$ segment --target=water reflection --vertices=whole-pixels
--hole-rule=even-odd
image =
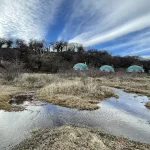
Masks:
[[[119,95],[119,99],[111,98],[104,101],[99,104],[100,109],[93,111],[80,111],[76,109],[71,109],[63,107],[53,105],[49,104],[45,104],[37,101],[25,102],[22,105],[26,107],[26,110],[21,112],[8,112],[0,111],[0,149],[10,149],[14,145],[21,141],[25,138],[30,136],[30,131],[36,128],[54,127],[69,124],[83,125],[101,129],[105,131],[114,135],[122,135],[133,140],[135,140],[150,143],[150,123],[149,125],[150,117],[150,111],[143,104],[148,101],[148,97],[144,96],[137,96],[134,94],[128,94],[122,90],[114,89],[115,92]]]

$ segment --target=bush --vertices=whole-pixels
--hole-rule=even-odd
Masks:
[[[39,88],[44,86],[55,81],[56,83],[58,79],[57,75],[51,74],[43,74],[33,73],[34,74],[29,73],[31,74],[25,73],[23,74],[22,74],[17,78],[15,78],[14,83],[18,85],[17,86],[32,88]]]
[[[92,110],[97,109],[100,107],[96,104],[101,100],[103,100],[110,97],[116,96],[113,92],[113,91],[107,88],[103,87],[101,83],[97,82],[91,78],[85,78],[87,79],[82,78],[66,79],[62,80],[60,77],[60,80],[58,82],[54,82],[38,90],[36,96],[38,97],[37,98],[56,104],[63,106],[85,110]]]
[[[3,68],[2,74],[2,78],[8,81],[13,81],[17,76],[18,78],[19,74],[23,73],[25,71],[24,68],[24,64],[20,63],[22,64],[18,64],[9,62],[5,62],[4,66],[5,68],[4,70]]]

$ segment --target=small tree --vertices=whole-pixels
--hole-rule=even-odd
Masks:
[[[34,51],[34,55],[33,58],[34,58],[36,63],[38,67],[37,69],[40,70],[42,65],[42,58],[44,55],[44,49],[43,51],[44,45],[44,41],[32,40],[30,40],[29,45],[29,49],[33,51]]]
[[[24,40],[20,39],[17,39],[15,45],[16,43],[16,48],[27,48],[28,47]]]
[[[6,40],[7,48],[11,48],[13,43],[13,40],[12,39],[8,39]]]
[[[2,48],[2,47],[6,42],[7,41],[3,38],[0,38],[0,48]]]
[[[44,41],[30,40],[29,44],[29,48],[34,51],[35,51],[35,54],[41,54],[42,50],[42,49],[44,46]]]
[[[68,43],[63,41],[59,41],[55,42],[52,42],[51,45],[53,48],[53,50],[56,50],[58,52],[62,52],[64,47],[65,47],[65,45],[67,50]]]
[[[80,53],[84,52],[84,50],[83,46],[79,46],[78,48],[77,46],[77,52],[81,52]]]
[[[68,42],[64,42],[64,46],[66,47],[66,52],[68,49]]]

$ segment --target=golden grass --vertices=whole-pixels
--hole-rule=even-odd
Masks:
[[[9,110],[11,110],[12,107],[7,102],[11,95],[25,90],[29,91],[30,90],[35,90],[37,94],[37,98],[41,99],[41,100],[67,107],[82,109],[87,109],[91,110],[99,108],[98,107],[97,103],[100,101],[105,99],[109,97],[115,96],[113,92],[109,89],[105,87],[111,87],[122,88],[126,90],[128,92],[137,93],[145,95],[150,96],[150,77],[148,76],[137,77],[123,76],[109,76],[96,78],[84,77],[69,77],[63,76],[60,74],[47,74],[29,73],[25,73],[14,79],[14,81],[10,82],[4,80],[0,80],[1,87],[0,88],[1,93],[0,94],[0,109]]]
[[[150,96],[150,77],[137,78],[136,76],[136,78],[126,77],[115,77],[111,78],[105,77],[101,77],[103,78],[97,78],[96,80],[102,84],[106,86],[120,88],[125,89],[126,92],[138,93],[139,94]]]
[[[15,107],[11,106],[8,102],[10,99],[12,94],[13,95],[17,93],[21,92],[21,89],[16,87],[11,86],[9,85],[10,86],[6,85],[1,85],[0,88],[0,110],[3,109],[3,110],[12,111],[22,110],[22,108],[20,107]]]
[[[49,74],[35,74],[24,73],[26,74],[22,74],[18,77],[14,79],[14,81],[9,82],[5,80],[0,79],[0,110],[12,111],[15,110],[20,110],[23,108],[19,107],[15,107],[11,106],[8,102],[10,100],[11,96],[12,95],[16,95],[16,94],[21,92],[22,93],[31,90],[38,90],[36,89],[45,86],[46,84],[50,84],[52,82],[57,82],[57,75]]]
[[[44,87],[37,91],[37,97],[40,99],[45,100],[54,104],[59,104],[57,105],[65,106],[73,108],[84,109],[93,110],[98,108],[98,107],[97,103],[101,100],[103,100],[107,98],[115,96],[115,95],[112,90],[102,86],[103,85],[95,81],[95,80],[91,78],[85,79],[80,78],[76,78],[73,80],[63,80],[56,83],[55,82]]]
[[[13,81],[14,85],[21,87],[30,88],[40,88],[46,85],[47,84],[49,84],[53,82],[56,82],[58,78],[57,75],[53,74],[46,74],[30,73],[26,73],[22,74],[17,78]]]

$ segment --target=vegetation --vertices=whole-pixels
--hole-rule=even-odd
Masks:
[[[9,104],[8,101],[11,99],[12,95],[16,94],[22,91],[21,90],[21,89],[17,87],[14,87],[10,85],[1,85],[0,88],[0,92],[1,90],[0,95],[0,110],[13,111],[23,110],[24,109],[20,107],[16,107]]]
[[[64,106],[82,109],[88,109],[92,110],[98,108],[97,104],[99,101],[109,97],[114,96],[113,92],[107,89],[103,86],[122,88],[129,92],[133,92],[150,96],[149,95],[150,86],[150,79],[148,75],[144,74],[126,74],[125,71],[128,66],[135,64],[139,65],[143,65],[146,72],[150,69],[150,61],[141,60],[137,57],[133,56],[122,57],[118,56],[113,56],[106,51],[100,51],[95,49],[85,50],[82,45],[74,45],[70,47],[69,43],[64,41],[50,42],[49,46],[45,41],[30,40],[28,43],[20,39],[16,39],[16,40],[0,38],[0,75],[4,81],[2,85],[8,87],[4,91],[4,95],[2,91],[2,97],[7,94],[6,99],[8,100],[7,96],[25,90],[36,90],[37,96],[39,98],[46,101]],[[89,68],[89,70],[79,72],[77,71],[73,71],[73,66],[79,62],[86,62]],[[99,67],[106,64],[109,65],[114,66],[116,73],[109,73],[97,71]],[[8,111],[7,107],[12,107],[8,104],[5,108],[1,102],[1,107]],[[0,101],[6,101],[5,98]],[[32,72],[38,72],[36,73],[30,73]],[[52,74],[45,74],[50,73]]]
[[[37,150],[41,149],[48,150],[58,150],[63,149],[68,150],[72,149],[76,150],[80,150],[84,149],[89,150],[97,150],[95,149],[104,150],[122,150],[126,149],[135,150],[139,149],[142,150],[148,150],[150,149],[150,145],[148,144],[143,144],[138,142],[134,142],[129,140],[122,137],[116,137],[105,133],[101,131],[99,131],[89,128],[78,127],[72,126],[62,126],[62,127],[51,129],[45,129],[37,131],[32,133],[32,137],[29,139],[27,139],[22,142],[18,145],[13,148],[13,150],[33,150],[31,149]]]
[[[102,85],[109,86],[117,88],[120,88],[125,89],[126,92],[136,93],[144,95],[150,96],[150,77],[148,76],[138,77],[122,76],[120,77],[116,76],[112,77],[114,78],[111,77],[107,77],[97,78],[97,81],[101,83]]]
[[[80,43],[79,45],[75,43],[70,46],[70,43],[63,41],[51,42],[47,42],[47,44],[44,40],[40,41],[34,40],[30,40],[28,44],[24,41],[20,39],[16,39],[16,41],[11,39],[5,39],[1,38],[0,41],[0,59],[3,59],[3,63],[4,64],[0,63],[0,69],[1,67],[5,68],[5,61],[8,61],[12,63],[23,64],[24,64],[24,69],[27,69],[33,72],[43,72],[54,73],[63,72],[72,69],[75,64],[80,63],[84,63],[86,62],[89,68],[96,68],[97,70],[103,65],[109,65],[114,67],[116,71],[123,70],[125,71],[128,67],[132,65],[136,65],[143,66],[144,69],[147,73],[150,69],[150,60],[141,60],[139,57],[135,56],[128,56],[124,57],[118,56],[113,56],[109,53],[107,51],[95,49],[85,49]]]
[[[20,76],[16,78],[12,81],[14,85],[18,87],[36,90],[36,89],[41,88],[47,85],[48,84],[50,84],[54,82],[58,82],[56,81],[61,79],[57,76],[59,75],[53,74],[46,74],[30,73],[22,73],[24,74],[20,74]]]
[[[9,81],[9,84],[6,80],[2,82],[1,81],[2,87],[0,88],[4,88],[3,93],[2,91],[0,95],[1,99],[0,109],[11,110],[11,106],[8,102],[10,99],[12,94],[16,94],[22,92],[33,90],[37,91],[36,94],[37,98],[44,101],[63,106],[81,109],[86,109],[91,110],[99,108],[96,104],[101,100],[103,100],[109,97],[116,96],[113,92],[113,91],[107,88],[102,86],[102,85],[91,78],[84,79],[82,78],[63,78],[59,75],[45,74],[29,74],[25,73],[17,77],[12,81]],[[1,98],[4,97],[5,95],[5,98]],[[9,109],[6,108],[9,107]]]
[[[76,78],[69,80],[67,79],[61,80],[57,82],[53,82],[53,83],[44,87],[37,91],[37,95],[38,99],[42,99],[54,104],[58,104],[59,105],[74,108],[91,110],[99,108],[98,107],[96,104],[101,100],[103,100],[107,98],[115,96],[115,95],[112,90],[102,86],[102,84],[98,82],[95,82],[95,80],[91,78],[84,79],[82,78]]]
[[[0,110],[13,111],[23,110],[23,108],[19,107],[15,107],[9,104],[8,102],[11,100],[12,96],[22,93],[24,93],[33,90],[37,90],[39,88],[44,86],[48,83],[50,84],[52,82],[56,81],[55,79],[57,78],[56,75],[46,74],[28,74],[26,73],[15,76],[13,76],[14,75],[14,73],[7,75],[9,74],[3,74],[2,79],[0,81],[0,100]],[[12,75],[13,77],[12,79]]]
[[[129,74],[125,73],[126,68],[132,65],[144,66],[143,67],[147,73],[150,69],[150,60],[142,60],[138,57],[134,56],[128,56],[124,57],[118,56],[113,56],[106,51],[102,51],[95,49],[86,50],[82,45],[74,45],[70,47],[68,42],[63,41],[51,42],[49,44],[44,41],[31,40],[27,43],[21,39],[15,39],[17,40],[0,38],[0,93],[0,110],[15,111],[23,110],[25,108],[13,106],[7,102],[15,95],[33,90],[35,91],[35,95],[39,100],[49,102],[57,105],[84,110],[93,110],[98,109],[97,103],[110,97],[117,97],[109,87],[121,88],[128,92],[137,93],[150,96],[150,76],[147,74],[132,73]],[[59,128],[51,130],[51,129],[42,130],[34,132],[32,138],[26,140],[14,148],[15,150],[20,149],[63,149],[61,148],[68,149],[105,149],[103,150],[112,149],[146,149],[150,149],[149,145],[139,143],[127,140],[121,137],[116,137],[91,129],[68,126],[64,126]],[[73,66],[78,63],[84,63],[86,62],[90,70],[82,71],[73,71]],[[97,69],[103,65],[109,65],[114,67],[116,72],[109,73],[105,72],[101,72]],[[150,109],[150,102],[146,102],[145,106]]]
[[[6,74],[2,74],[2,78],[0,81],[1,86],[0,89],[2,91],[0,94],[0,109],[9,110],[15,110],[8,102],[13,94],[23,93],[27,91],[35,91],[38,99],[62,106],[74,108],[83,109],[93,110],[98,108],[97,103],[101,102],[100,101],[113,96],[117,97],[108,87],[113,87],[125,89],[125,91],[150,96],[149,92],[150,90],[150,76],[143,74],[136,75],[138,74],[124,74],[112,73],[114,74],[95,72],[91,72],[87,71],[86,73],[81,71],[74,71],[76,72],[61,73],[57,74],[23,73],[18,75],[12,78],[8,78]],[[10,76],[12,76],[10,72]]]

